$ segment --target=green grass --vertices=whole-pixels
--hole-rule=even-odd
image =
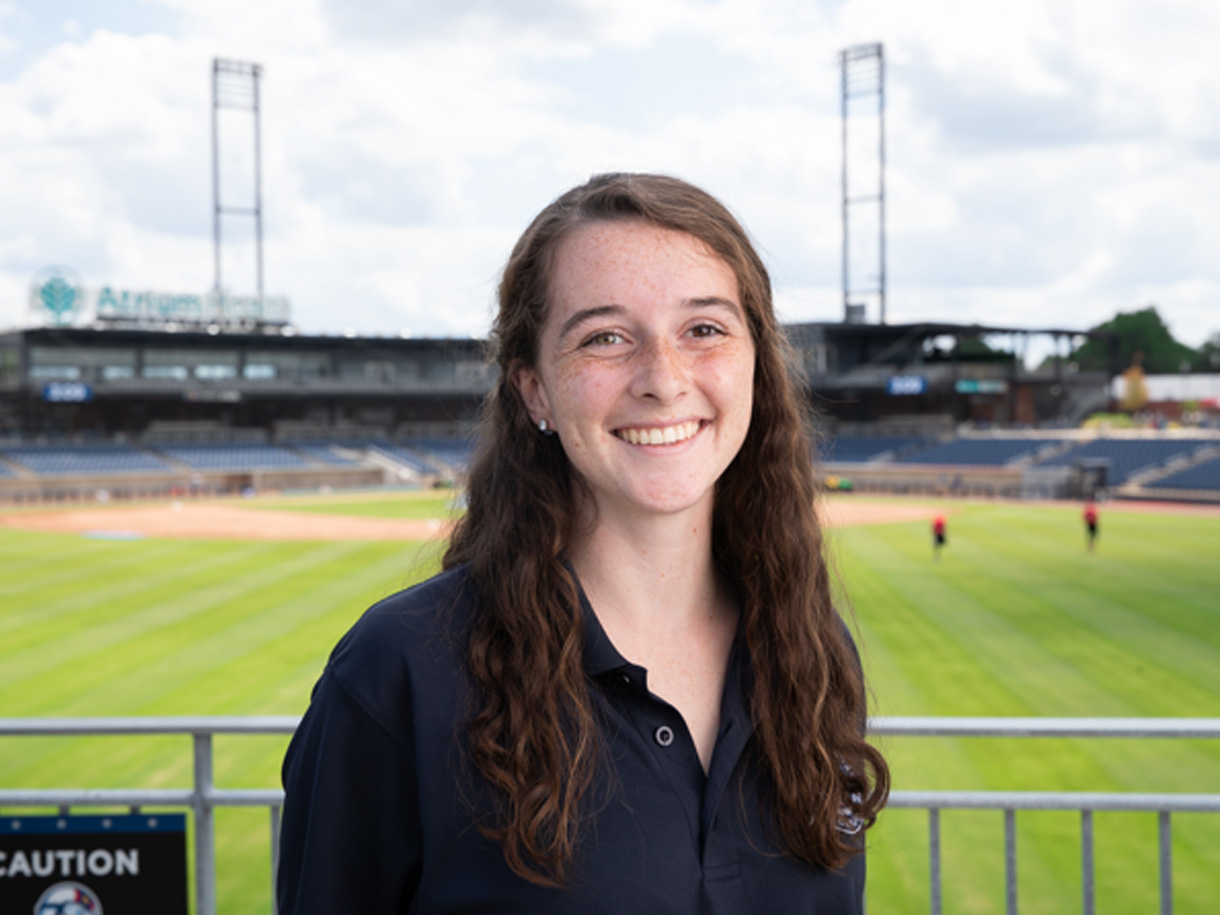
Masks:
[[[324,514],[333,514],[401,520],[448,518],[455,513],[454,493],[449,490],[429,490],[385,493],[369,493],[354,497],[342,494],[325,497],[294,497],[262,498],[239,505],[244,508],[277,510]]]
[[[832,554],[858,623],[876,715],[1220,716],[1220,519],[1103,511],[1101,544],[1087,554],[1076,508],[952,504],[947,551],[934,563],[925,522],[837,530],[830,535]],[[0,716],[299,714],[333,644],[369,603],[436,569],[437,547],[420,544],[154,540],[110,541],[0,529]],[[885,742],[897,789],[973,788],[1211,792],[1220,791],[1220,742],[906,739]],[[187,738],[0,739],[0,785],[7,787],[186,787],[191,781]],[[1079,816],[1068,812],[1018,815],[1021,912],[1080,912]],[[947,811],[942,817],[946,913],[1004,912],[1002,814]],[[1123,915],[1157,911],[1156,822],[1151,814],[1097,814],[1098,911]],[[869,901],[872,914],[928,911],[926,814],[887,811],[871,839]],[[270,911],[266,811],[222,810],[217,814],[219,911],[244,915]],[[1207,912],[1220,895],[1220,816],[1173,817],[1177,912]],[[215,777],[225,787],[275,786],[285,738],[218,738]],[[419,493],[409,497],[255,500],[250,506],[406,518],[448,513],[449,494]]]
[[[1220,717],[1220,518],[1103,511],[1102,538],[1095,554],[1087,553],[1077,508],[966,504],[952,506],[948,545],[938,562],[933,557],[925,522],[844,529],[831,534],[832,549],[847,597],[857,616],[876,715]],[[1003,740],[891,739],[884,744],[898,789],[971,789],[1214,792],[1220,787],[1220,742],[1157,740]],[[1018,813],[1019,893],[1022,913],[1079,912],[1081,907],[1079,814],[1070,813]],[[1097,814],[1096,822],[1097,911],[1141,913],[1157,910],[1157,836],[1155,814]],[[942,813],[946,913],[1003,912],[1003,821],[1001,812]],[[894,810],[883,815],[870,858],[870,897],[877,912],[926,912],[928,896],[926,813]],[[1220,894],[1220,816],[1176,815],[1173,851],[1177,912],[1209,912]]]
[[[301,714],[331,647],[370,603],[436,569],[437,546],[423,543],[298,543],[170,540],[106,541],[73,536],[0,530],[0,714],[6,717],[144,715],[246,715]],[[0,738],[0,785],[7,787],[190,787],[191,773],[190,738]],[[223,809],[217,813],[219,911],[239,915],[271,911],[267,811]],[[217,737],[215,778],[222,787],[275,787],[287,738]]]

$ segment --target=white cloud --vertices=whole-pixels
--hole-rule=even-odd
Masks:
[[[20,319],[29,276],[48,263],[68,263],[89,281],[196,291],[212,282],[209,74],[216,55],[264,64],[262,139],[268,292],[288,294],[307,330],[455,334],[484,333],[499,268],[516,234],[548,199],[597,170],[660,169],[688,177],[720,195],[748,226],[771,265],[780,309],[792,321],[840,317],[838,50],[854,43],[884,41],[887,61],[887,197],[890,317],[1085,326],[1154,300],[1180,339],[1195,344],[1220,328],[1220,266],[1210,251],[1220,233],[1220,95],[1211,76],[1220,9],[1206,0],[959,2],[756,0],[421,0],[407,4],[386,0],[152,0],[135,8],[157,13],[156,27],[81,17],[77,23],[47,22],[41,34],[55,36],[0,86],[0,325]],[[225,280],[244,292],[251,286],[253,255],[237,220],[226,235]],[[232,119],[221,124],[229,180],[251,164]],[[16,6],[0,0],[0,55],[14,48]]]

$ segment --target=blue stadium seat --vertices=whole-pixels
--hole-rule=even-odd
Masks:
[[[411,438],[406,443],[409,447],[435,459],[439,463],[458,470],[464,470],[469,464],[475,450],[475,443],[472,439],[454,438]]]
[[[113,444],[75,446],[19,446],[6,448],[0,453],[37,474],[47,476],[112,474],[117,473],[168,472],[174,468],[154,455],[127,445]]]
[[[292,442],[291,447],[317,462],[333,466],[347,467],[357,466],[357,462],[351,460],[338,454],[333,450],[331,442]]]
[[[1046,446],[1060,442],[1057,438],[1034,439],[1030,438],[1003,439],[999,438],[981,439],[958,439],[897,458],[898,463],[957,465],[1002,466],[1033,455]]]
[[[916,447],[923,443],[924,439],[912,436],[838,436],[821,443],[820,452],[820,460],[828,462],[863,462],[896,452],[903,452]]]
[[[1148,484],[1148,488],[1207,491],[1220,492],[1220,456],[1177,472],[1152,483]]]
[[[271,445],[217,444],[163,445],[159,450],[174,460],[197,470],[230,470],[235,471],[261,469],[306,469],[312,465],[301,455],[282,447]]]
[[[408,449],[392,443],[383,442],[373,445],[372,450],[379,452],[395,461],[423,474],[437,474],[442,472],[443,468],[433,465],[419,455]]]
[[[1113,486],[1123,483],[1134,473],[1162,466],[1173,460],[1190,454],[1209,443],[1205,440],[1182,439],[1174,440],[1152,439],[1096,439],[1077,446],[1062,454],[1038,464],[1038,466],[1063,466],[1072,465],[1083,459],[1109,461],[1107,485]]]

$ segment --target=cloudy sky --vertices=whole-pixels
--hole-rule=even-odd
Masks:
[[[839,49],[882,41],[887,63],[888,318],[1079,328],[1155,302],[1177,338],[1194,346],[1220,330],[1220,8],[1214,0],[358,0],[0,0],[0,328],[25,323],[30,279],[49,264],[69,265],[87,285],[197,293],[213,285],[210,66],[217,57],[262,64],[266,290],[291,298],[296,324],[304,331],[460,336],[485,333],[499,269],[518,232],[554,195],[598,171],[645,170],[678,174],[715,192],[741,217],[765,255],[785,321],[841,318]],[[221,167],[228,206],[243,206],[250,193],[250,118],[226,110],[221,119]],[[225,221],[224,283],[231,293],[253,293],[255,277],[248,218]],[[857,102],[852,137],[870,136],[866,102]],[[867,176],[873,158],[853,155],[853,175]]]

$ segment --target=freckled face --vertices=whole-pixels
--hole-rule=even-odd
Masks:
[[[555,430],[572,465],[593,490],[601,519],[614,512],[638,513],[711,512],[714,484],[740,449],[748,429],[752,408],[754,349],[733,270],[697,238],[640,221],[599,222],[578,229],[559,246],[553,272],[549,314],[543,328],[536,367],[519,369],[513,377],[535,423],[544,419]]]

